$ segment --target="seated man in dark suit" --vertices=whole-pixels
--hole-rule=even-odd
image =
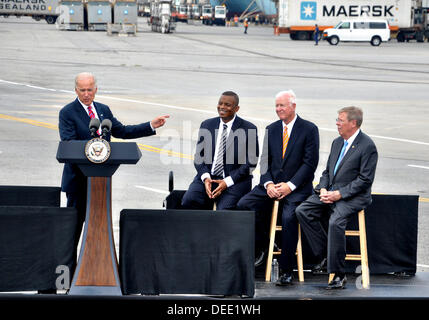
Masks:
[[[322,174],[319,184],[315,189],[316,194],[312,195],[296,209],[296,214],[312,250],[321,262],[317,267],[321,269],[327,260],[327,272],[335,274],[334,278],[328,285],[327,289],[337,289],[344,288],[346,282],[345,267],[346,244],[345,233],[346,226],[350,217],[368,206],[371,202],[371,187],[374,180],[378,156],[376,147],[371,138],[360,130],[363,119],[362,109],[352,106],[339,109],[336,124],[340,136],[333,141],[326,168]],[[325,216],[330,220],[327,233],[322,227],[321,222]]]
[[[197,173],[182,199],[182,207],[190,209],[212,209],[214,200],[218,209],[234,209],[239,199],[245,194],[251,190],[252,182],[252,171],[256,167],[259,155],[257,129],[255,125],[235,115],[239,109],[239,98],[237,94],[231,91],[226,91],[220,97],[217,108],[219,116],[202,122],[199,131],[194,163]]]
[[[76,140],[89,140],[92,138],[89,128],[89,123],[92,118],[97,118],[101,121],[108,118],[112,123],[111,132],[104,138],[110,141],[111,135],[118,138],[127,139],[132,139],[156,134],[155,129],[163,126],[169,116],[160,116],[149,122],[142,123],[137,125],[124,125],[115,118],[108,106],[94,101],[97,90],[96,78],[90,73],[79,73],[75,79],[75,91],[77,95],[76,99],[61,109],[59,115],[59,130],[61,141]],[[66,192],[67,200],[67,207],[76,207],[78,211],[78,221],[76,233],[76,249],[80,235],[86,212],[87,184],[87,179],[82,173],[76,165],[66,163],[64,166],[61,185],[62,191]]]
[[[298,226],[295,214],[295,208],[311,194],[313,177],[318,164],[319,154],[319,135],[317,126],[311,122],[303,119],[296,114],[296,97],[292,90],[280,92],[276,95],[275,104],[276,110],[279,120],[267,126],[260,166],[261,174],[260,183],[248,194],[241,199],[238,204],[238,209],[245,210],[252,210],[256,212],[255,241],[256,254],[268,248],[268,233],[272,207],[274,200],[281,200],[279,208],[282,218],[282,230],[281,254],[279,262],[282,274],[277,285],[292,285],[292,275],[293,267],[296,261],[295,255],[298,238]]]

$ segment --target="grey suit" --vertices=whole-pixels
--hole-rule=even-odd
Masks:
[[[350,216],[367,207],[371,202],[371,187],[374,180],[378,156],[376,146],[370,137],[361,131],[357,136],[342,160],[334,176],[334,168],[343,145],[343,138],[339,137],[333,141],[326,168],[322,174],[319,184],[315,189],[316,194],[312,195],[296,209],[296,215],[315,255],[320,259],[328,257],[328,273],[345,273],[344,262],[346,252],[345,243],[345,229]],[[329,190],[338,190],[343,198],[331,204],[326,204],[320,201],[318,194],[322,188]],[[329,216],[328,233],[322,227],[321,222],[325,215]]]

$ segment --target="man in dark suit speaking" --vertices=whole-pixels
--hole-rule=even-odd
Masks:
[[[111,134],[115,137],[125,139],[132,139],[156,134],[155,129],[163,126],[169,116],[160,116],[154,119],[150,122],[142,123],[138,125],[124,125],[115,118],[108,106],[94,101],[97,90],[96,78],[90,73],[85,72],[77,75],[75,79],[75,91],[77,95],[76,99],[61,109],[59,115],[59,130],[61,141],[78,140],[90,140],[92,137],[89,128],[90,119],[97,118],[101,121],[108,118],[112,123]],[[61,187],[63,192],[65,192],[67,197],[67,207],[76,207],[78,211],[78,224],[76,232],[76,241],[80,240],[79,239],[83,223],[85,219],[87,190],[87,179],[82,173],[76,165],[65,163],[63,173]],[[110,141],[110,133],[105,138]]]
[[[303,119],[296,114],[296,97],[293,90],[279,92],[276,96],[275,103],[276,110],[279,120],[267,126],[265,136],[260,166],[261,174],[260,183],[248,194],[239,201],[238,208],[242,210],[252,210],[256,212],[255,243],[256,255],[268,248],[268,234],[271,209],[275,200],[281,200],[279,208],[282,216],[282,235],[280,265],[282,272],[278,285],[292,285],[292,273],[294,264],[296,260],[295,255],[298,238],[298,226],[295,214],[295,208],[312,193],[312,184],[319,157],[319,136],[318,129],[315,124]]]
[[[182,199],[182,207],[190,209],[211,209],[215,200],[218,210],[235,209],[237,203],[242,196],[251,190],[252,182],[252,172],[257,164],[259,152],[257,130],[256,126],[236,115],[239,109],[239,98],[237,94],[231,91],[225,91],[220,97],[217,108],[219,116],[202,122],[199,131],[194,163],[197,173]]]
[[[360,130],[363,119],[362,109],[352,106],[339,109],[336,124],[340,136],[333,141],[326,168],[323,172],[318,185],[315,189],[316,194],[312,195],[297,208],[296,214],[313,252],[320,261],[327,261],[327,268],[329,273],[335,273],[334,278],[328,285],[327,289],[343,289],[346,282],[345,269],[346,242],[345,237],[345,229],[350,216],[359,212],[371,203],[371,187],[374,180],[378,156],[376,147],[371,138]],[[327,235],[320,222],[327,214],[329,218],[329,223]]]

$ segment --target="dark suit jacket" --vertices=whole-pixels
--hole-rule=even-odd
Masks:
[[[329,190],[337,190],[341,193],[342,199],[357,207],[362,208],[368,206],[371,202],[371,187],[374,180],[378,157],[378,153],[375,145],[371,138],[361,131],[357,136],[342,160],[334,176],[334,168],[345,140],[341,137],[336,138],[332,144],[331,149],[326,168],[322,174],[319,184],[315,189],[318,191],[322,188]]]
[[[282,120],[279,120],[267,126],[264,140],[264,144],[261,159],[261,173],[260,186],[263,186],[266,182],[271,181],[275,183],[286,182],[290,181],[298,188],[285,198],[292,202],[297,202],[305,200],[311,194],[313,189],[312,182],[314,177],[314,173],[317,167],[319,158],[319,133],[316,125],[297,116],[287,147],[284,159],[282,159],[283,133]]]
[[[80,103],[78,99],[72,102],[61,109],[59,115],[59,130],[61,141],[76,140],[88,140],[92,139],[89,129],[90,118]],[[111,134],[106,135],[106,140],[110,141],[111,135],[118,138],[127,139],[131,139],[156,134],[151,128],[148,122],[137,125],[132,125],[126,126],[119,122],[113,115],[108,106],[94,101],[94,106],[100,120],[108,119],[112,121]],[[81,184],[87,181],[76,165],[65,164],[61,184],[63,192],[76,192]]]
[[[240,117],[236,116],[226,143],[226,151],[224,155],[224,165],[225,177],[230,176],[234,182],[236,184],[252,177],[251,173],[257,164],[259,153],[257,130],[256,126]],[[218,130],[221,119],[217,117],[203,121],[200,127],[194,163],[197,173],[195,179],[200,179],[205,172],[211,174],[211,172],[216,145]]]

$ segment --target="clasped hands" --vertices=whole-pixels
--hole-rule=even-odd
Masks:
[[[210,199],[214,199],[218,197],[227,187],[226,182],[223,180],[213,180],[210,178],[206,178],[204,181],[205,189],[207,194]],[[218,185],[212,192],[212,183],[217,183]]]
[[[326,204],[331,204],[341,199],[342,196],[338,190],[332,191],[328,191],[327,189],[323,188],[321,188],[320,191],[320,196],[319,194],[320,201]]]
[[[287,183],[283,182],[281,182],[276,184],[272,183],[269,183],[266,187],[267,193],[269,197],[273,199],[280,200],[289,195],[292,191]]]

